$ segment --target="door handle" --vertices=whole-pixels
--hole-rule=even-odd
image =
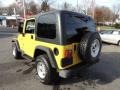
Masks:
[[[31,35],[31,39],[33,39],[33,35]]]

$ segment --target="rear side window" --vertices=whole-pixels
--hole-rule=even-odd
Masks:
[[[38,20],[37,33],[38,37],[43,38],[51,39],[55,39],[56,37],[56,16],[54,14],[50,14],[48,15],[44,15],[40,16]]]

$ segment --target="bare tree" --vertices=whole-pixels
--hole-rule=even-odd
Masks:
[[[88,14],[88,9],[90,8],[91,4],[91,0],[82,0],[82,5],[81,3],[84,13],[87,14]]]
[[[91,6],[90,4],[91,14],[94,19],[95,15],[95,0],[91,0]]]
[[[102,22],[102,19],[103,15],[102,10],[98,7],[96,7],[95,10],[95,17],[94,18],[96,23]]]
[[[2,7],[2,4],[0,0],[0,7]],[[2,15],[2,10],[0,10],[0,15]]]
[[[14,8],[16,8],[17,9],[16,12],[18,14],[19,14],[19,10],[18,9],[20,9],[16,7],[16,4],[14,3],[8,6],[7,14],[9,15],[13,15],[14,13]]]
[[[109,21],[107,22],[112,21],[112,18],[113,14],[112,10],[109,9],[111,8],[105,7],[96,7],[95,10],[95,18],[94,18],[97,23],[102,22],[104,22]]]
[[[70,8],[70,4],[66,2],[64,2],[62,9],[65,10],[69,10]]]
[[[64,2],[62,8],[63,10],[76,11],[76,9],[70,4],[66,2]]]
[[[113,5],[113,14],[114,12],[113,17],[113,24],[118,17],[119,17],[120,9],[120,4],[115,4],[117,5]]]
[[[37,7],[37,3],[36,5],[34,1],[32,1],[28,3],[29,8],[28,6],[27,11],[27,13],[30,14],[34,15],[38,13]]]
[[[0,2],[0,7],[2,7],[2,5],[3,5],[1,1]]]
[[[48,3],[48,0],[43,0],[41,6],[41,11],[45,12],[48,11],[49,11],[50,7]]]
[[[41,7],[41,12],[45,12],[50,10],[51,8],[51,3],[52,5],[55,1],[56,3],[56,0],[42,0]]]
[[[113,13],[111,9],[107,7],[101,7],[101,9],[103,13],[104,22],[105,21],[112,21],[112,15]]]

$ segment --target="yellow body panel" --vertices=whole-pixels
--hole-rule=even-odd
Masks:
[[[17,39],[19,43],[20,48],[23,52],[24,50],[24,53],[33,58],[34,57],[35,49],[37,46],[42,46],[50,48],[53,52],[54,48],[57,48],[59,51],[59,55],[55,56],[57,55],[54,54],[56,62],[57,62],[58,69],[63,69],[68,68],[75,65],[80,63],[81,61],[78,54],[77,49],[75,52],[74,49],[74,45],[78,45],[79,44],[75,43],[68,45],[63,46],[65,45],[58,45],[49,43],[43,42],[39,40],[40,41],[35,40],[35,34],[29,34],[25,33],[27,34],[24,33],[24,37],[22,34],[19,34]],[[72,50],[73,58],[73,64],[69,65],[65,67],[63,67],[61,66],[61,62],[62,58],[65,58],[64,54],[65,50]],[[25,26],[26,22],[25,20],[24,26],[24,30],[25,30]],[[34,39],[31,39],[31,35],[33,38]]]
[[[35,39],[31,40],[30,41],[30,36],[28,35],[25,36],[29,36],[27,38],[23,40],[24,43],[22,48],[20,44],[20,48],[28,55],[32,57],[34,57],[35,49],[37,46],[42,46],[50,48],[53,52],[54,48],[57,48],[59,51],[59,55],[56,56],[57,55],[54,55],[55,57],[56,63],[57,61],[58,69],[63,69],[68,68],[81,62],[81,61],[78,55],[77,51],[74,51],[74,45],[78,45],[74,43],[74,44],[67,45],[65,46],[53,44],[48,43],[34,40]],[[61,62],[62,58],[66,57],[64,55],[65,50],[72,50],[73,58],[73,64],[67,66],[63,68],[61,65]],[[18,38],[19,36],[18,40],[20,43],[19,37],[20,38],[22,36],[20,35],[19,34]]]

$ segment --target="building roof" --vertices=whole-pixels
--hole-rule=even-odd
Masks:
[[[7,20],[5,19],[10,20],[15,20],[17,17],[17,19],[21,19],[22,21],[23,18],[19,16],[15,17],[17,16],[8,16],[0,15],[0,20]]]
[[[6,16],[6,19],[9,20],[15,20],[16,18],[19,19],[24,19],[22,17],[16,16],[18,17],[14,16]]]

